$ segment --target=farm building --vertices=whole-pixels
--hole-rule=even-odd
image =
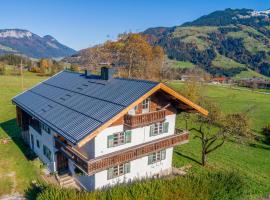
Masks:
[[[184,130],[175,129],[176,114],[182,112],[198,112],[207,116],[207,111],[184,97],[162,83],[149,81],[119,78],[114,78],[112,69],[103,67],[100,76],[94,75],[87,71],[83,74],[63,71],[32,88],[15,97],[11,100],[16,106],[18,124],[21,128],[23,139],[47,167],[51,173],[55,173],[61,183],[67,185],[75,183],[88,191],[138,179],[149,177],[157,177],[171,173],[173,146],[188,143],[189,133]]]

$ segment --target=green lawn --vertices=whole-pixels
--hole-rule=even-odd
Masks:
[[[209,155],[208,162],[209,166],[207,168],[208,170],[217,169],[229,169],[238,171],[246,177],[250,185],[250,188],[248,192],[250,198],[256,198],[259,196],[263,196],[270,195],[270,146],[260,142],[253,141],[248,144],[237,144],[232,142],[228,142],[221,148]],[[260,135],[262,128],[268,123],[270,123],[270,95],[254,93],[255,92],[233,90],[228,88],[224,88],[217,86],[207,86],[205,97],[206,96],[219,104],[224,112],[233,112],[244,111],[251,109],[249,115],[251,119],[251,124],[253,131]],[[200,162],[200,146],[199,141],[191,137],[189,143],[175,148],[173,163],[178,167],[188,163],[193,165],[192,170],[196,173],[201,173],[202,167],[196,162]],[[180,91],[184,84],[176,83],[170,83],[170,86],[176,90]],[[181,119],[177,119],[178,126],[181,126]]]
[[[26,158],[29,153],[29,151],[22,143],[18,138],[19,130],[16,125],[15,114],[15,106],[11,104],[11,98],[22,91],[21,82],[21,78],[18,76],[4,75],[6,76],[0,76],[0,132],[0,138],[13,137],[13,140],[7,144],[0,144],[0,195],[16,192],[22,193],[28,186],[31,181],[38,179],[39,169],[39,162],[35,160],[31,161]],[[29,73],[26,73],[24,79],[24,89],[28,88],[39,82],[45,78],[38,77]]]
[[[253,141],[249,144],[243,144],[239,145],[232,142],[228,142],[221,148],[209,155],[208,164],[207,168],[202,168],[198,163],[200,160],[200,144],[191,137],[189,143],[175,148],[173,162],[175,166],[179,167],[185,164],[192,164],[191,174],[197,175],[201,175],[206,171],[212,171],[228,169],[229,170],[234,170],[243,175],[250,185],[247,191],[247,199],[255,199],[258,197],[270,195],[270,146],[263,143]],[[21,86],[21,76],[4,75],[6,76],[0,76],[0,121],[1,125],[0,132],[0,138],[10,136],[14,136],[13,140],[8,144],[0,144],[0,195],[16,191],[23,193],[31,181],[39,178],[40,169],[39,162],[27,159],[29,153],[26,147],[20,141],[17,137],[19,132],[15,120],[15,108],[11,103],[11,98],[22,91]],[[207,90],[204,93],[204,95],[216,101],[221,107],[223,111],[228,112],[244,111],[251,108],[250,116],[252,120],[252,129],[259,134],[261,130],[266,124],[270,122],[270,95],[259,94],[248,91],[241,91],[224,88],[217,86],[207,86]],[[34,74],[26,72],[24,78],[24,90],[45,79],[45,77],[39,77]],[[170,83],[170,86],[177,90],[181,90],[183,84],[179,83]],[[180,126],[182,119],[177,119],[177,125]]]

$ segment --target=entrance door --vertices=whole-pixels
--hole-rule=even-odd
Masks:
[[[57,170],[59,174],[64,173],[66,173],[68,170],[68,159],[64,156],[62,152],[58,151],[56,157],[57,155]]]

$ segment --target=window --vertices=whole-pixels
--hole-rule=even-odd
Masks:
[[[43,130],[49,134],[51,133],[50,130],[50,129],[47,125],[43,124],[41,126]]]
[[[35,130],[41,135],[41,126],[39,121],[33,118],[30,118],[30,126]]]
[[[168,130],[169,122],[160,122],[158,123],[152,124],[150,127],[150,136],[154,136],[164,133],[168,133]]]
[[[142,103],[142,109],[146,109],[144,110],[149,109],[150,99],[149,98],[145,99]]]
[[[107,176],[108,180],[114,178],[121,176],[125,174],[130,173],[130,162],[127,163],[118,165],[108,169],[107,172]]]
[[[40,144],[39,140],[36,140],[36,144],[38,148],[40,148]]]
[[[166,158],[166,150],[163,150],[159,151],[149,155],[148,158],[148,165],[159,162],[159,161],[167,159]]]
[[[110,148],[108,147],[113,147],[128,143],[132,142],[131,141],[131,131],[126,131],[124,132],[120,132],[112,134],[114,135],[109,135],[107,139],[107,147]]]
[[[43,145],[43,152],[44,156],[46,156],[51,162],[51,152],[49,148],[47,146]]]

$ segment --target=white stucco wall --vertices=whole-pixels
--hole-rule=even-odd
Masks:
[[[31,148],[41,160],[47,166],[51,173],[56,171],[56,164],[55,159],[56,161],[55,153],[54,142],[53,133],[49,134],[42,129],[42,133],[41,135],[34,129],[30,126],[29,125],[30,141],[30,146]],[[51,162],[43,153],[43,145],[45,145],[50,149],[51,153]],[[32,148],[32,143],[31,134],[33,135],[34,139],[34,148]],[[37,145],[36,140],[39,140],[40,146],[38,149]]]
[[[131,161],[130,164],[130,173],[111,179],[108,180],[108,174],[107,170],[104,170],[90,176],[84,175],[79,176],[75,174],[74,170],[75,166],[74,166],[73,162],[69,161],[69,167],[71,172],[76,180],[82,187],[88,191],[91,191],[97,189],[101,189],[105,187],[110,187],[114,185],[126,182],[128,182],[145,178],[151,178],[156,175],[158,174],[169,173],[171,170],[172,164],[172,160],[173,148],[169,148],[167,149],[166,150],[166,159],[156,163],[149,165],[148,164],[148,156],[135,160]]]
[[[169,128],[168,133],[164,133],[159,135],[153,136],[150,137],[150,126],[146,126],[141,128],[132,129],[131,138],[131,143],[129,143],[121,145],[114,147],[107,148],[107,137],[112,134],[114,133],[123,131],[123,125],[120,125],[107,128],[100,133],[94,138],[95,142],[93,143],[88,143],[85,145],[95,145],[95,157],[98,157],[106,154],[125,149],[129,147],[130,147],[148,142],[154,140],[174,134],[175,125],[175,121],[176,115],[175,114],[171,115],[167,115],[165,121],[170,123],[169,124]]]
[[[148,156],[135,160],[131,161],[130,164],[130,173],[111,179],[107,180],[107,170],[104,170],[95,174],[95,189],[99,189],[105,187],[109,187],[120,183],[132,181],[144,178],[150,178],[160,173],[167,171],[167,172],[171,170],[172,162],[172,160],[173,148],[169,148],[167,149],[166,150],[166,159],[156,163],[149,165],[148,164]]]

